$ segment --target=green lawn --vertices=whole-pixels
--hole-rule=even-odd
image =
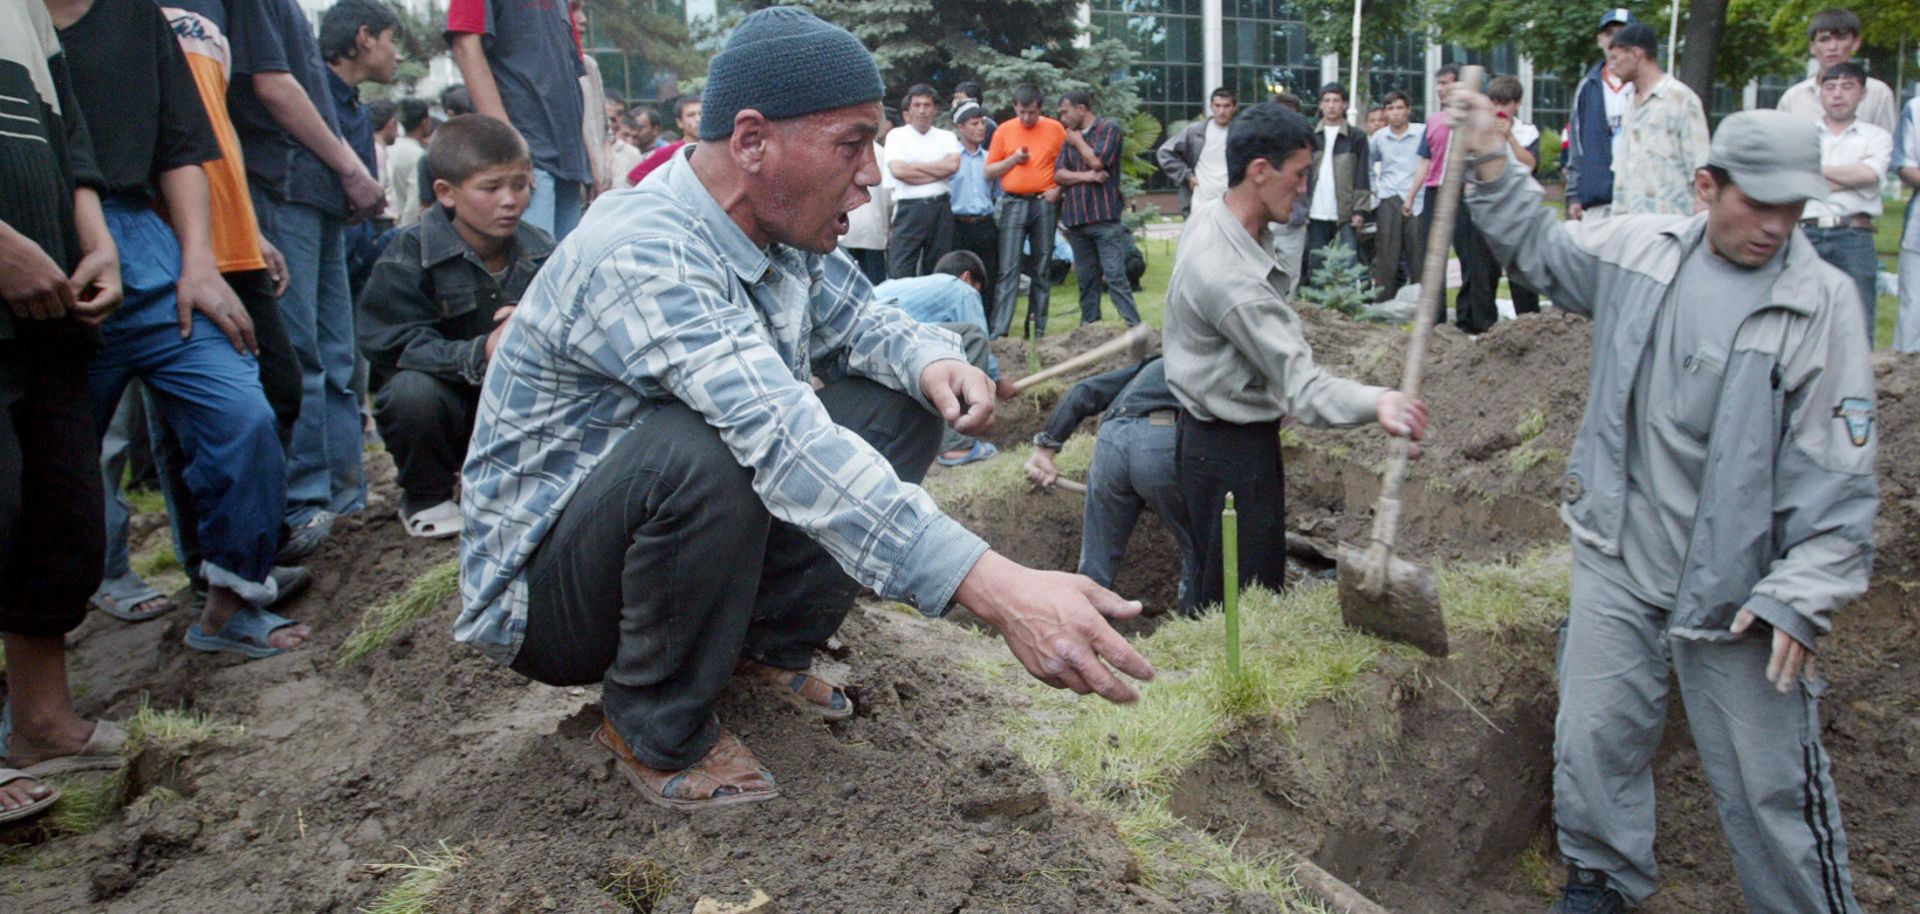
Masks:
[[[1136,294],[1136,303],[1145,322],[1158,327],[1163,322],[1165,290],[1173,265],[1175,241],[1151,239],[1138,242],[1147,260],[1147,270],[1142,280],[1144,289]],[[1885,213],[1878,223],[1876,248],[1884,268],[1890,272],[1896,270],[1901,231],[1907,206],[1906,200],[1887,201]],[[1078,322],[1078,288],[1074,278],[1070,275],[1066,282],[1054,287],[1049,304],[1049,328],[1052,333],[1069,332]],[[1893,296],[1881,295],[1876,306],[1876,348],[1890,347],[1898,302]],[[1119,326],[1120,322],[1109,300],[1102,297],[1103,323]],[[1023,300],[1018,306],[1014,326],[1023,327],[1026,306]],[[1504,279],[1498,294],[1503,297],[1511,297]]]

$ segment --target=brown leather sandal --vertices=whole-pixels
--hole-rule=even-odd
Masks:
[[[854,715],[854,704],[840,686],[810,672],[789,670],[742,658],[736,666],[736,673],[774,686],[776,693],[785,701],[805,711],[833,720],[841,720]]]
[[[670,809],[691,810],[766,801],[781,795],[772,774],[762,766],[747,747],[728,731],[723,730],[715,745],[701,761],[679,771],[665,771],[649,767],[639,761],[608,720],[595,731],[593,739],[613,754],[619,769],[650,803]]]

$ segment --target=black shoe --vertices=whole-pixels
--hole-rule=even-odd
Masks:
[[[1567,882],[1561,900],[1549,909],[1548,914],[1624,914],[1629,909],[1626,900],[1619,892],[1606,886],[1606,875],[1600,871],[1569,866]]]

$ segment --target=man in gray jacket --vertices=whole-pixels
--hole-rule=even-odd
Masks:
[[[1562,511],[1573,538],[1572,605],[1561,654],[1555,748],[1555,817],[1559,846],[1571,869],[1558,913],[1610,914],[1638,904],[1656,889],[1652,761],[1665,723],[1669,672],[1676,677],[1702,765],[1714,791],[1748,908],[1755,914],[1855,914],[1844,834],[1816,713],[1824,684],[1813,672],[1814,649],[1837,611],[1868,587],[1876,500],[1873,379],[1862,316],[1846,276],[1824,262],[1795,227],[1805,201],[1824,198],[1819,139],[1811,122],[1776,112],[1752,110],[1725,119],[1693,184],[1704,214],[1619,216],[1601,223],[1561,223],[1540,204],[1541,188],[1507,161],[1485,130],[1464,131],[1475,183],[1468,202],[1501,262],[1564,309],[1594,320],[1588,408],[1568,465]],[[1492,118],[1483,96],[1454,98],[1480,124]]]
[[[1233,89],[1224,86],[1215,89],[1209,97],[1209,117],[1192,123],[1169,137],[1157,150],[1156,159],[1162,171],[1180,188],[1183,214],[1190,213],[1195,205],[1219,198],[1227,188],[1225,154],[1227,130],[1238,110],[1237,97]]]

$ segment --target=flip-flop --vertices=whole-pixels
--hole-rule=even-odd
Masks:
[[[178,606],[175,602],[153,587],[136,573],[131,573],[102,582],[101,586],[89,599],[90,605],[115,618],[129,622],[141,622],[151,620],[174,610]],[[161,601],[160,608],[138,613],[134,608],[155,600]]]
[[[457,536],[462,532],[463,524],[462,516],[457,504],[449,500],[410,514],[402,507],[398,514],[408,534],[416,538],[435,539]]]
[[[936,461],[939,465],[947,467],[956,467],[984,460],[996,455],[998,451],[997,447],[989,442],[976,440],[966,454],[957,458],[949,458],[943,455],[936,457]]]
[[[613,755],[618,769],[640,792],[646,801],[664,808],[686,811],[759,802],[777,798],[780,791],[771,773],[759,765],[745,745],[724,729],[715,745],[702,760],[680,771],[661,771],[640,763],[608,720],[604,722],[594,733],[593,740]],[[754,764],[751,774],[727,780],[714,774],[713,769],[745,761]],[[687,797],[705,791],[706,797]]]
[[[741,674],[773,686],[782,700],[802,710],[830,720],[841,720],[852,716],[855,710],[853,703],[842,687],[808,671],[787,670],[742,657],[736,666],[736,674]]]
[[[189,627],[184,637],[185,643],[194,649],[210,653],[229,652],[239,654],[250,659],[261,659],[286,653],[285,649],[272,646],[268,640],[273,631],[299,623],[261,608],[244,606],[235,612],[221,631],[212,635],[204,634],[197,622]]]
[[[16,809],[0,811],[0,823],[4,823],[22,820],[40,814],[52,806],[61,797],[61,790],[57,785],[42,781],[48,789],[47,795],[37,800],[30,801],[27,805]],[[0,788],[23,779],[41,780],[22,770],[0,767]]]
[[[124,763],[122,752],[126,739],[126,731],[119,725],[109,720],[98,720],[84,747],[72,754],[47,759],[20,769],[29,776],[42,779],[56,775],[87,771],[119,769]]]

